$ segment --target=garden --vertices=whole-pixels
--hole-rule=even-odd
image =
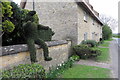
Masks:
[[[110,40],[104,40],[104,41],[99,43],[99,44],[95,41],[91,40],[83,41],[82,44],[78,45],[73,47],[74,54],[70,57],[68,63],[66,63],[70,66],[65,67],[66,62],[65,64],[61,64],[61,65],[55,68],[53,68],[50,72],[50,76],[49,74],[48,78],[72,78],[70,79],[77,78],[95,78],[96,80],[100,78],[109,78],[111,77],[111,73],[110,69],[93,66],[90,66],[86,65],[76,64],[76,62],[77,62],[84,59],[85,60],[94,60],[96,62],[103,62],[108,63],[110,60],[109,50],[108,46],[109,48],[109,42],[107,42],[112,40],[112,39]]]
[[[83,42],[79,45],[73,46],[74,56],[73,54],[72,58],[75,62],[80,60],[83,59],[88,60],[92,60],[96,62],[109,63],[110,61],[109,47],[110,41],[114,40],[112,38],[112,32],[110,28],[108,27],[110,26],[104,25],[102,29],[102,33],[103,33],[102,37],[104,37],[99,41],[101,42],[97,42],[93,40],[90,40],[82,41]],[[60,75],[60,77],[65,78],[95,78],[95,80],[100,79],[111,78],[111,70],[106,68],[104,68],[93,66],[84,65],[78,64],[74,64],[73,67],[68,69],[63,72],[64,73]]]
[[[74,53],[68,60],[68,61],[62,63],[55,67],[50,67],[49,71],[47,72],[45,72],[45,69],[39,64],[22,64],[10,70],[6,70],[2,72],[2,74],[3,80],[5,79],[3,78],[18,78],[22,80],[24,78],[40,78],[44,79],[46,78],[51,79],[55,78],[53,79],[60,78],[110,78],[110,70],[105,68],[95,67],[97,66],[91,66],[76,64],[74,63],[80,61],[82,59],[86,60],[90,60],[90,59],[94,60],[98,62],[108,62],[110,58],[109,54],[109,50],[108,48],[102,48],[98,47],[98,44],[97,42],[92,40],[93,41],[89,40],[88,40],[83,42],[79,45],[75,46],[73,46]],[[103,47],[106,43],[110,43],[105,41],[101,44],[99,44],[100,45]],[[108,47],[108,46],[104,46],[106,47]]]
[[[35,56],[33,55],[31,55],[31,60],[32,64],[21,64],[17,66],[12,69],[1,71],[3,70],[0,71],[2,80],[18,78],[20,80],[32,78],[39,79],[44,79],[48,78],[52,80],[54,80],[52,78],[109,78],[110,76],[110,70],[108,69],[92,66],[90,66],[75,64],[75,62],[79,61],[82,59],[87,60],[91,59],[98,62],[109,62],[110,58],[109,51],[109,42],[107,42],[113,40],[107,40],[112,36],[107,34],[109,34],[112,32],[108,29],[110,28],[103,27],[103,40],[102,38],[100,42],[93,41],[95,40],[90,40],[82,41],[82,43],[78,45],[72,46],[73,54],[74,55],[70,56],[68,60],[62,63],[55,67],[54,66],[50,67],[48,72],[46,72],[43,66],[33,62],[36,62]],[[31,44],[36,37],[34,37],[34,34],[32,35],[27,34],[32,32],[35,33],[33,28],[32,29],[28,27],[28,28],[25,29],[26,25],[34,27],[35,28],[37,27],[43,30],[39,30],[38,33],[37,37],[41,38],[40,43],[41,43],[45,53],[48,53],[48,49],[46,46],[45,41],[51,41],[51,39],[54,34],[54,33],[51,28],[39,24],[39,19],[37,14],[33,11],[31,11],[24,9],[19,8],[18,5],[13,2],[1,2],[1,0],[0,0],[1,4],[0,5],[2,8],[2,25],[0,25],[0,26],[2,33],[1,35],[3,40],[2,45],[3,46],[13,45],[18,44],[24,44],[26,43],[26,37],[28,42],[27,43],[30,45],[34,45],[32,44]],[[52,60],[52,58],[47,56],[49,55],[47,54],[45,54],[45,60],[50,61],[48,60]],[[32,48],[30,48],[31,52],[34,52],[35,54],[35,50]],[[108,33],[106,34],[104,30],[106,30],[110,31],[110,33]],[[27,20],[35,21],[31,23]],[[31,38],[35,38],[32,40],[29,38]],[[109,36],[107,38],[104,36]],[[44,29],[42,28],[45,27]],[[32,18],[31,16],[32,14]],[[25,31],[26,29],[26,33]]]

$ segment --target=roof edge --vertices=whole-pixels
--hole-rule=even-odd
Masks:
[[[101,25],[103,25],[103,23],[99,18],[93,11],[92,9],[91,11],[91,9],[87,3],[86,4],[85,0],[80,0],[80,2],[76,2],[84,5],[89,9],[90,14],[91,12],[93,17],[94,16]]]

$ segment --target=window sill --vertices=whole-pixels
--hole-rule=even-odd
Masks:
[[[87,23],[87,20],[85,20],[83,21]]]

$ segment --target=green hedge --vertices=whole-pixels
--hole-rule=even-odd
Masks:
[[[79,56],[80,56],[81,59],[84,59],[96,57],[100,55],[101,55],[101,51],[100,50],[96,48],[92,48],[86,45],[78,45],[73,47],[73,51]]]
[[[20,64],[19,66],[15,67],[14,68],[10,70],[6,70],[2,72],[2,76],[3,80],[8,79],[18,78],[18,80],[26,79],[33,78],[35,79],[40,78],[45,78],[45,71],[43,67],[39,64]]]
[[[51,41],[52,37],[54,34],[54,33],[50,27],[48,30],[39,30],[38,33],[40,38],[45,41]]]
[[[90,47],[94,47],[98,45],[96,41],[94,40],[84,40],[80,43],[83,44],[88,45]]]

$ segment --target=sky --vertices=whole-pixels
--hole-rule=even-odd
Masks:
[[[118,3],[120,0],[90,0],[90,4],[92,4],[95,10],[99,12],[100,14],[104,14],[108,16],[110,16],[118,21]],[[113,29],[113,33],[117,33],[120,32],[120,29],[118,32],[118,27],[116,27],[114,31]]]
[[[95,10],[99,12],[100,14],[104,14],[112,17],[116,19],[118,19],[118,3],[120,0],[89,0],[90,2],[90,4],[92,4]],[[12,0],[15,1],[16,3],[20,3],[21,0]]]
[[[92,4],[94,9],[100,13],[101,14],[103,14],[111,17],[117,20],[118,20],[118,3],[120,0],[89,0],[90,4]],[[12,0],[19,4],[21,0]],[[112,31],[115,33],[117,33],[118,29],[117,27],[116,30]]]
[[[20,4],[21,0],[13,0],[15,3]]]
[[[118,19],[118,3],[120,0],[90,0],[90,4],[92,4],[95,10],[99,12],[101,14],[105,14],[105,15],[113,17],[114,19]]]

